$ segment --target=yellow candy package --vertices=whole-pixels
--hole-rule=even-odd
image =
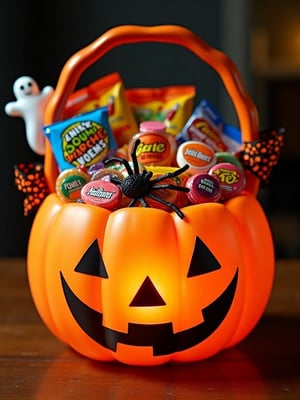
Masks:
[[[173,86],[167,86],[159,88],[132,88],[126,89],[127,100],[131,107],[138,124],[144,121],[151,120],[161,121],[165,123],[168,132],[173,135],[177,135],[181,130],[192,113],[194,106],[194,101],[196,93],[196,87],[192,85],[177,85]]]
[[[127,143],[132,136],[138,131],[138,126],[132,110],[128,102],[126,97],[124,84],[119,73],[114,72],[99,79],[87,86],[74,92],[69,98],[65,107],[64,114],[64,118],[69,118],[82,113],[85,113],[99,107],[108,106],[109,122],[110,126],[118,146],[120,147]]]

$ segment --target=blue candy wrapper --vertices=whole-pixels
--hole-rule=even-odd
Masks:
[[[110,157],[114,154],[117,148],[117,144],[110,127],[108,120],[108,107],[100,107],[92,111],[61,121],[43,127],[44,135],[49,139],[52,149],[54,155],[60,170],[63,170],[80,166],[89,167],[97,163],[101,162]]]

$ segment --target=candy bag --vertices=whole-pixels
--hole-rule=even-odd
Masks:
[[[102,161],[107,158],[112,156],[117,148],[117,144],[110,128],[108,121],[108,107],[101,107],[92,111],[61,121],[43,127],[44,134],[49,140],[56,160],[60,170],[68,169],[73,167],[82,166],[90,167],[92,165]]]
[[[124,84],[119,73],[114,72],[97,80],[88,86],[73,93],[69,98],[65,107],[64,116],[66,118],[79,114],[90,111],[98,107],[107,106],[108,108],[108,112],[109,124],[119,147],[127,143],[132,136],[137,132],[138,128],[133,112],[127,101]]]
[[[151,120],[161,121],[165,123],[167,130],[170,134],[176,135],[182,128],[193,111],[194,101],[196,90],[195,86],[182,86],[169,86],[158,88],[136,88],[126,89],[126,95],[129,103],[133,111],[138,124],[144,121]]]
[[[202,142],[210,146],[215,152],[226,151],[236,153],[241,147],[242,142],[240,130],[233,126],[224,122],[224,121],[219,113],[208,100],[203,99],[195,109],[183,128],[176,137],[176,141],[178,145],[186,141],[194,140]]]

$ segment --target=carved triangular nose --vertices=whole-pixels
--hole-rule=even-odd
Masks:
[[[160,295],[149,277],[146,277],[130,304],[130,307],[138,307],[157,306],[161,306],[166,305],[166,304]]]

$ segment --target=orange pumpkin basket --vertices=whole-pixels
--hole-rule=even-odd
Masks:
[[[274,254],[272,236],[266,216],[256,197],[259,187],[259,178],[246,169],[246,191],[221,203],[206,203],[187,206],[182,209],[185,218],[180,218],[176,213],[155,208],[127,207],[113,211],[87,204],[62,202],[55,192],[55,182],[58,175],[58,168],[50,145],[47,141],[44,168],[49,193],[38,210],[33,223],[28,244],[28,277],[33,300],[44,323],[56,337],[84,356],[101,361],[115,361],[135,365],[156,365],[171,362],[186,362],[203,360],[240,342],[253,330],[264,312],[272,289],[274,273]],[[225,54],[211,47],[187,28],[174,25],[150,27],[126,25],[110,29],[91,44],[74,54],[63,67],[55,90],[46,108],[45,125],[62,119],[64,108],[83,71],[117,45],[145,42],[158,42],[183,46],[214,69],[223,82],[236,110],[244,142],[259,140],[259,124],[257,110],[246,90],[236,66]]]

